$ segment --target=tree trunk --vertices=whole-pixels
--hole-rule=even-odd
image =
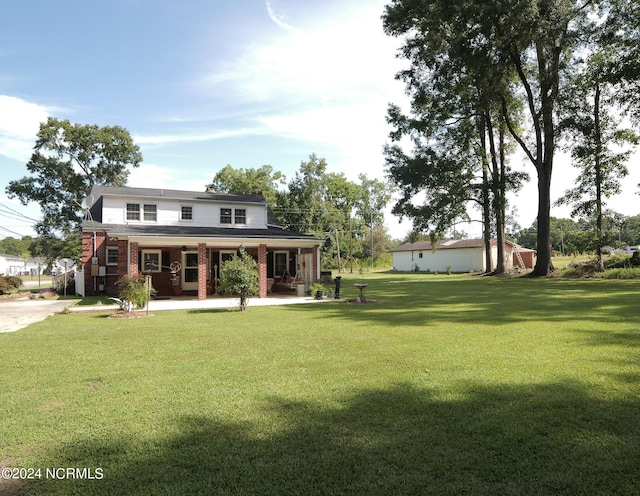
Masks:
[[[487,147],[486,143],[487,131],[487,126],[486,113],[482,113],[482,117],[478,123],[478,128],[482,152],[482,199],[483,225],[483,235],[485,250],[485,272],[489,273],[493,270],[493,265],[491,247],[491,215],[490,192],[491,189],[489,181],[489,165],[487,157]]]
[[[482,205],[483,211],[483,234],[485,249],[485,272],[490,273],[493,269],[493,265],[491,245],[491,218],[490,193],[488,166],[485,155],[483,167],[483,189],[482,193],[483,199]]]
[[[486,116],[492,170],[491,187],[493,195],[492,203],[496,227],[497,253],[497,260],[494,274],[503,274],[505,271],[504,248],[504,208],[503,193],[501,190],[501,178],[502,168],[498,162],[498,154],[495,144],[494,129],[491,120],[491,115],[487,111]],[[502,148],[504,144],[502,139],[500,139],[501,155],[501,160],[505,160],[502,154]]]
[[[543,277],[548,275],[553,269],[551,261],[552,248],[550,244],[550,193],[551,171],[543,166],[538,169],[538,194],[539,198],[538,205],[537,228],[537,259],[535,267],[531,274],[532,277]]]
[[[602,140],[600,124],[600,98],[601,90],[599,85],[596,85],[594,100],[594,119],[595,143],[596,147],[595,160],[596,196],[596,247],[597,271],[604,271],[603,252],[603,223],[602,200],[602,172],[601,168]]]

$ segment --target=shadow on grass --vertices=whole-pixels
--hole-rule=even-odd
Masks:
[[[358,321],[384,323],[389,326],[424,325],[435,322],[499,325],[534,320],[553,322],[573,321],[580,317],[602,322],[626,322],[637,317],[638,302],[640,298],[640,281],[571,281],[550,279],[466,277],[439,278],[422,274],[385,274],[369,280],[365,296],[379,301],[380,305],[349,305],[312,308],[308,305],[296,309],[302,311],[335,316]],[[346,299],[355,298],[358,292],[351,286],[358,278],[346,278],[341,295]]]
[[[402,383],[380,390],[357,390],[330,403],[289,401],[280,397],[266,397],[254,420],[222,420],[207,416],[176,417],[175,432],[139,439],[123,438],[100,442],[90,439],[74,440],[50,455],[61,466],[103,468],[105,478],[95,481],[39,481],[32,489],[48,494],[144,495],[155,494],[253,494],[257,495],[344,494],[419,494],[484,495],[635,494],[640,484],[640,401],[637,397],[626,400],[594,398],[579,384],[567,383],[522,387],[468,385],[460,397],[451,399],[446,393]]]

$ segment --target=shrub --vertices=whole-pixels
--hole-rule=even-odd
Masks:
[[[131,303],[138,308],[144,308],[146,305],[149,299],[145,282],[145,275],[140,273],[134,276],[123,276],[118,280],[117,284],[120,299]]]
[[[598,278],[611,279],[640,279],[640,268],[619,268],[607,270],[604,272],[594,275],[594,276]]]
[[[13,276],[0,276],[0,294],[3,295],[13,294],[17,292],[19,288],[23,286],[23,282],[21,278]]]
[[[317,292],[319,291],[323,291],[323,293],[326,293],[327,291],[326,287],[321,283],[320,282],[316,282],[311,286],[310,291],[310,295],[314,297],[315,297]]]
[[[225,294],[240,296],[240,311],[246,310],[247,302],[248,297],[257,295],[259,291],[258,272],[258,267],[257,262],[251,257],[247,255],[242,257],[236,256],[231,260],[224,263],[220,271],[221,287]]]
[[[75,281],[74,277],[72,273],[67,274],[66,281],[66,295],[75,295]],[[66,277],[62,276],[55,279],[54,289],[57,293],[61,295],[65,294],[65,278]]]
[[[22,287],[24,285],[23,281],[20,277],[14,276],[6,276],[5,279],[8,283],[9,284],[13,286],[17,289]]]

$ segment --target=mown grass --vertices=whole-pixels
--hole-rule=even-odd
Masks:
[[[0,335],[0,419],[0,464],[25,467],[102,467],[103,480],[44,480],[27,482],[19,488],[29,494],[453,494],[635,494],[640,486],[640,333],[638,324],[640,281],[503,279],[463,276],[366,273],[367,296],[381,302],[376,305],[346,305],[338,302],[284,307],[250,307],[246,313],[224,310],[158,312],[148,319],[109,319],[102,315],[58,315],[16,333]],[[355,298],[358,275],[343,278],[343,297]]]

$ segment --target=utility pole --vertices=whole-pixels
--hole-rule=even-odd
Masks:
[[[374,255],[373,250],[374,245],[373,236],[373,213],[374,212],[370,211],[370,221],[371,225],[370,229],[371,241],[371,263],[370,261],[371,270],[373,270],[373,259]]]
[[[352,229],[352,219],[350,214],[349,219],[349,224],[350,242],[349,251],[350,269],[350,273],[353,273],[353,243],[352,245],[353,240]]]
[[[339,242],[338,235],[338,230],[336,227],[335,231],[336,235],[336,239],[338,258],[338,270],[340,274],[341,272],[341,259]]]

